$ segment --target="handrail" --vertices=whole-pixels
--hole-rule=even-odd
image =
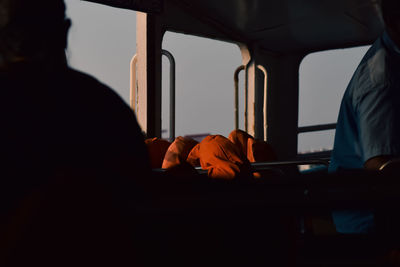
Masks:
[[[134,112],[135,111],[136,113],[137,99],[137,92],[136,73],[136,65],[138,58],[137,54],[135,54],[132,58],[130,62],[130,105]]]
[[[239,127],[239,83],[239,73],[246,68],[244,67],[246,66],[242,65],[235,70],[234,75],[234,102],[234,111],[235,125],[235,129],[236,131]]]
[[[298,127],[298,133],[302,133],[309,132],[318,131],[329,130],[336,129],[336,123],[330,123],[332,124],[328,124],[316,125],[312,126]]]
[[[161,53],[169,59],[170,65],[170,139],[172,142],[175,138],[175,117],[176,103],[175,105],[176,93],[176,78],[175,71],[176,67],[175,60],[173,56],[170,52],[166,50],[162,50]],[[130,69],[131,73],[130,78],[130,106],[136,113],[136,109],[138,100],[137,88],[136,77],[136,72],[137,70],[136,65],[138,60],[138,56],[136,53],[132,58],[130,64]]]
[[[264,125],[264,139],[266,142],[267,138],[267,127],[268,129],[267,122],[267,82],[268,76],[267,71],[265,67],[261,65],[257,65],[257,68],[263,72],[264,76],[264,88],[263,107]]]
[[[176,99],[176,85],[175,87],[176,82],[176,78],[175,71],[176,67],[175,60],[172,54],[168,51],[163,49],[162,51],[162,55],[166,56],[168,59],[170,63],[170,126],[169,124],[170,132],[170,140],[171,142],[175,139],[175,135],[176,115],[175,117],[176,105],[175,101]]]
[[[251,167],[251,170],[254,172],[266,170],[270,170],[271,168],[278,167],[292,166],[309,165],[320,165],[329,166],[329,161],[316,159],[317,160],[301,160],[283,161],[263,162],[256,162],[250,163]],[[194,168],[198,171],[205,171],[200,167],[199,167]]]
[[[269,170],[272,168],[290,166],[311,165],[320,165],[329,166],[329,160],[319,159],[313,159],[311,160],[299,160],[283,161],[261,162],[256,162],[250,163],[252,172],[262,171],[265,170]],[[200,167],[195,167],[196,171],[201,174],[203,174],[208,172]],[[158,168],[159,169],[152,169],[157,172],[162,172],[166,171],[166,169],[162,169]]]
[[[258,170],[257,168],[272,167],[284,166],[288,166],[313,165],[320,165],[329,166],[329,162],[328,160],[318,159],[314,159],[310,160],[300,160],[282,161],[262,162],[257,162],[251,163],[252,167]]]
[[[245,132],[248,132],[248,79],[247,66],[249,65],[245,65],[245,80],[244,97],[244,103],[245,101],[244,110],[244,124]]]
[[[309,165],[320,165],[329,166],[329,161],[323,160],[294,160],[290,161],[284,161],[264,162],[256,162],[250,163],[252,172],[255,172],[267,170],[271,170],[272,168],[292,166]],[[201,174],[206,172],[206,170],[205,170],[200,167],[195,167],[196,171],[197,171]]]

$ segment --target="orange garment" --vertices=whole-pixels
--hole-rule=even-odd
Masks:
[[[229,134],[228,139],[239,149],[245,154],[250,162],[265,162],[278,160],[277,159],[276,155],[272,147],[266,142],[261,140],[257,140],[247,133],[241,130],[234,130]],[[262,177],[261,173],[256,172],[252,174],[256,178]]]
[[[187,158],[187,162],[194,167],[199,167],[200,165],[200,143],[196,145],[195,145],[190,152]]]
[[[161,139],[156,137],[154,138],[150,138],[145,140],[145,143],[149,153],[151,165],[152,168],[161,168],[166,152],[171,143],[163,139]]]
[[[247,157],[250,162],[265,162],[276,161],[277,157],[275,152],[271,145],[264,141],[260,140],[252,139],[248,139],[247,152]]]
[[[228,139],[238,147],[247,157],[250,162],[265,162],[277,160],[276,154],[271,145],[266,142],[261,140],[257,140],[247,133],[241,130],[234,130],[229,134]]]
[[[247,155],[248,151],[248,141],[249,139],[253,139],[253,137],[244,131],[237,129],[239,130],[234,130],[229,134],[228,139],[237,147],[238,147],[243,154]]]
[[[179,135],[169,147],[166,153],[162,164],[162,168],[166,168],[167,169],[181,164],[185,162],[190,152],[194,146],[198,144],[198,142],[190,138],[185,138]]]
[[[249,163],[244,154],[230,141],[226,138],[220,135],[210,135],[203,139],[201,143],[194,147],[188,157],[188,162],[196,162],[198,159],[202,168],[208,171],[208,176],[212,178],[227,179],[232,179],[244,176],[250,177],[249,167]]]
[[[266,142],[261,140],[249,139],[248,138],[248,142],[247,149],[248,149],[247,156],[250,162],[266,162],[278,160],[275,153],[272,147]],[[268,171],[263,171],[265,172],[254,172],[253,175],[254,178],[260,178],[264,176],[268,176]]]

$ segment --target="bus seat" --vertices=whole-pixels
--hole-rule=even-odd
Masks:
[[[174,141],[168,148],[165,154],[164,159],[162,164],[162,168],[168,169],[184,163],[193,147],[195,147],[198,143],[198,142],[190,138],[186,138],[181,136],[178,136]]]
[[[245,155],[228,139],[220,135],[210,135],[203,139],[201,143],[194,147],[188,157],[188,161],[194,163],[198,160],[200,163],[201,167],[207,171],[210,178],[228,179],[232,179],[244,176],[245,177],[250,177],[250,165]]]
[[[161,168],[163,163],[164,157],[171,143],[163,139],[157,138],[149,138],[144,141],[148,150],[151,164],[152,169],[153,168]]]
[[[128,212],[119,204],[123,202],[112,186],[98,178],[91,170],[72,170],[49,177],[49,181],[24,191],[14,208],[7,214],[2,214],[0,236],[0,266],[53,266],[92,265],[125,266],[139,263],[136,247],[140,246],[133,241],[132,223],[128,217]]]

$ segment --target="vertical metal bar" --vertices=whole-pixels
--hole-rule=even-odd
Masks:
[[[248,132],[248,82],[249,84],[248,77],[248,70],[247,66],[249,65],[246,65],[244,71],[245,69],[245,83],[244,96],[245,100],[244,111],[244,119],[245,131]]]
[[[132,58],[130,64],[130,105],[134,112],[135,111],[136,113],[137,99],[137,85],[136,72],[137,54],[135,54]]]
[[[264,76],[264,93],[263,108],[264,126],[264,140],[267,141],[267,132],[268,128],[267,121],[267,81],[268,75],[266,70],[264,66],[260,65],[257,65],[257,68],[263,72]]]
[[[170,130],[170,141],[172,142],[175,138],[175,117],[176,103],[175,105],[176,93],[175,83],[176,79],[175,70],[176,66],[174,57],[173,56],[170,52],[166,50],[162,50],[162,55],[166,56],[168,59],[170,63],[170,126],[169,124]]]
[[[246,66],[242,65],[235,70],[234,75],[234,113],[235,125],[235,129],[236,131],[239,127],[239,73],[246,68],[244,67]]]

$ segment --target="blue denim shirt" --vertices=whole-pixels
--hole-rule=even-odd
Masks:
[[[375,42],[365,55],[354,74],[345,92],[341,105],[336,130],[335,139],[329,171],[333,172],[341,169],[348,169],[363,168],[365,162],[371,158],[382,155],[400,156],[400,50],[385,31],[382,36]],[[347,233],[364,233],[373,230],[373,214],[369,211],[343,211],[333,213],[333,217],[338,232]]]

